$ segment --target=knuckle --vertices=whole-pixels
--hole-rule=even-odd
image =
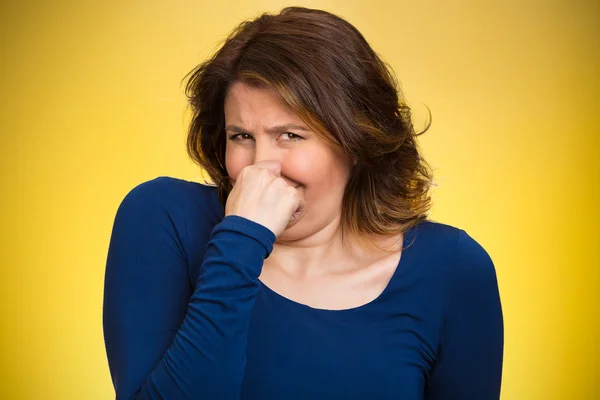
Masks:
[[[264,168],[260,168],[259,171],[260,175],[264,177],[269,177],[271,174],[269,169]]]
[[[248,173],[250,172],[249,167],[250,166],[245,166],[247,167],[242,168],[240,171],[239,175],[242,177],[247,176]]]
[[[289,189],[289,185],[287,183],[283,178],[279,177],[278,176],[275,180],[278,186],[284,188],[287,190]]]
[[[294,187],[288,186],[287,188],[287,192],[291,197],[296,198],[298,195],[298,193]]]

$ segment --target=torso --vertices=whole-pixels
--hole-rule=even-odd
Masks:
[[[343,267],[347,264],[348,268],[341,268],[342,272],[299,280],[290,276],[278,265],[283,261],[275,262],[275,250],[264,262],[262,271],[259,279],[267,287],[282,296],[291,300],[314,308],[330,310],[342,310],[358,307],[369,303],[377,298],[385,289],[399,264],[401,257],[401,245],[392,252],[374,252],[369,254],[362,260],[347,259],[338,261]]]
[[[404,251],[371,253],[355,246],[349,247],[353,254],[364,254],[360,259],[323,262],[324,269],[303,270],[296,259],[284,259],[276,250],[264,261],[249,327],[246,364],[241,399],[293,399],[424,399],[425,388],[435,362],[440,343],[443,302],[438,300],[441,293],[438,284],[443,275],[426,271],[439,256],[436,252],[429,252],[405,242]],[[315,278],[320,273],[339,269],[340,273]]]

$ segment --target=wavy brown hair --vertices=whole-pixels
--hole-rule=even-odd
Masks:
[[[187,139],[187,147],[190,157],[206,171],[218,189],[219,198],[224,210],[228,194],[232,188],[225,166],[224,102],[229,86],[238,80],[250,86],[273,89],[287,108],[295,113],[319,135],[344,151],[346,155],[357,162],[352,171],[343,197],[341,231],[361,235],[386,235],[404,232],[427,217],[430,206],[429,190],[432,183],[431,169],[420,154],[416,138],[430,127],[431,119],[423,131],[416,134],[411,121],[411,111],[403,98],[401,90],[391,68],[381,59],[355,27],[340,17],[326,11],[297,7],[286,7],[277,14],[264,13],[255,19],[242,22],[229,35],[215,54],[188,73],[185,91],[192,109],[192,117]]]

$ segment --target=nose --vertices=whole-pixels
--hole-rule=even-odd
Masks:
[[[264,161],[282,161],[281,156],[281,151],[276,144],[271,142],[270,138],[261,138],[256,140],[254,152],[254,158],[253,163],[255,164]]]
[[[253,165],[263,161],[278,161],[281,166],[281,170],[280,177],[284,179],[288,184],[294,187],[298,187],[300,185],[290,179],[286,177],[286,172],[284,164],[284,159],[282,150],[278,148],[277,144],[272,142],[268,139],[263,139],[261,140],[257,138],[254,151],[254,156]]]

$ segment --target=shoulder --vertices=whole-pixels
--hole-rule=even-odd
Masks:
[[[165,212],[179,214],[194,214],[201,211],[205,213],[214,214],[218,214],[220,210],[220,206],[216,188],[211,186],[181,179],[165,176],[161,176],[141,183],[130,189],[123,199],[119,207],[119,212],[136,210],[145,214],[150,213]]]
[[[475,285],[484,285],[493,286],[497,285],[495,267],[491,257],[482,244],[466,231],[461,228],[438,222],[425,220],[409,231],[409,243],[412,236],[417,247],[421,249],[420,253],[427,257],[436,259],[432,264],[436,266],[437,272],[443,277],[447,284],[453,287],[452,291],[467,289],[471,288]]]
[[[407,246],[415,246],[415,251],[422,257],[448,259],[452,254],[456,246],[459,235],[462,230],[456,227],[446,224],[430,220],[424,220],[409,230],[406,234],[405,242]]]
[[[456,312],[466,313],[470,310],[476,310],[485,308],[496,311],[500,306],[500,297],[496,267],[490,255],[480,242],[463,229],[435,222],[428,222],[422,228],[428,238],[427,243],[434,243],[443,244],[443,249],[437,261],[440,275],[443,279],[449,307]]]
[[[459,264],[479,264],[483,267],[488,266],[492,261],[490,255],[479,242],[463,229],[436,221],[426,220],[414,227],[408,234],[409,243],[412,238],[419,240],[421,246],[439,254],[451,257],[446,259],[446,263]]]
[[[217,200],[217,193],[215,187],[207,185],[172,177],[164,176],[160,176],[136,185],[126,195],[124,201],[128,202],[135,201],[149,202],[154,203],[158,202],[162,204],[177,203],[188,201],[204,202],[207,206],[212,201]]]
[[[215,187],[171,177],[161,176],[141,183],[130,189],[121,202],[115,215],[115,225],[127,225],[138,231],[151,229],[160,232],[175,231],[177,237],[181,240],[195,241],[199,236],[204,237],[223,217],[223,212],[219,202],[217,191]]]
[[[473,324],[473,326],[483,323],[488,323],[501,330],[502,322],[500,293],[496,269],[491,257],[481,243],[463,229],[437,222],[428,221],[417,225],[416,241],[419,257],[418,267],[426,271],[428,276],[434,276],[439,285],[442,307],[448,321],[453,321],[454,326]]]
[[[145,246],[156,246],[176,249],[187,260],[191,282],[195,282],[198,266],[201,262],[210,233],[215,225],[223,219],[223,212],[218,196],[216,187],[166,176],[161,176],[134,186],[123,198],[116,212],[112,236],[113,243],[122,243],[129,246],[140,241]]]

